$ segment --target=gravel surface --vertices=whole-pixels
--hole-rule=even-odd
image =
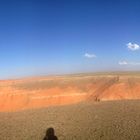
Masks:
[[[54,107],[45,108],[39,109],[29,110],[18,112],[0,113],[0,140],[42,140],[45,135],[46,129],[50,127],[53,127],[57,136],[59,140],[140,140],[140,100],[130,101],[117,101],[97,102],[91,103],[85,102],[73,105]]]

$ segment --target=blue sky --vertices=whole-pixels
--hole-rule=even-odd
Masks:
[[[60,74],[71,73],[92,72],[101,71],[140,70],[140,5],[140,1],[136,0],[11,0],[1,0],[0,3],[0,78],[11,78],[37,75]]]

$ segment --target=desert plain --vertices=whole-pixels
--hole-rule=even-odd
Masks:
[[[100,73],[78,74],[58,76],[46,76],[34,77],[10,80],[1,80],[0,83],[0,140],[43,140],[47,128],[52,127],[54,128],[59,140],[140,140],[140,72],[113,72],[111,73]]]

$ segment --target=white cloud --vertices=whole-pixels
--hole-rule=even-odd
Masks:
[[[130,43],[126,44],[128,49],[130,50],[135,51],[140,49],[140,46],[137,44],[129,42]]]
[[[123,61],[119,61],[119,65],[140,65],[140,62],[131,62]]]
[[[119,61],[119,65],[126,65],[129,64],[125,61]]]
[[[96,58],[96,55],[94,54],[85,53],[84,56],[87,58]]]

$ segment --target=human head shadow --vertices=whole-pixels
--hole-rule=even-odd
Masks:
[[[58,140],[57,136],[55,136],[55,133],[54,128],[50,127],[52,128],[48,128],[46,132],[46,134],[43,140]]]

